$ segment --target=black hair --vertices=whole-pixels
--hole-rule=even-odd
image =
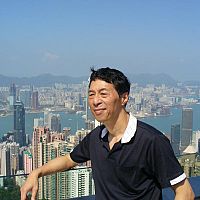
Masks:
[[[91,82],[97,80],[97,79],[102,80],[108,83],[110,83],[114,85],[114,87],[120,96],[126,92],[129,94],[130,90],[130,83],[127,77],[120,71],[116,69],[108,68],[110,67],[106,67],[104,68],[100,68],[96,70],[93,68],[91,68],[91,72],[89,83],[89,88],[91,83]]]

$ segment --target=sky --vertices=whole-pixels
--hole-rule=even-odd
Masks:
[[[108,67],[120,69],[127,75],[132,74],[148,73],[155,74],[164,73],[169,75],[173,78],[180,81],[189,80],[200,80],[200,0],[91,0],[0,0],[0,74],[5,76],[26,77],[36,76],[41,74],[48,73],[55,75],[64,75],[76,77],[83,76],[87,76],[90,72],[90,68]]]

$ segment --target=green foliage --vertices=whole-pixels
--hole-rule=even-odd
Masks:
[[[4,187],[1,187],[0,190],[0,200],[20,200],[20,187],[15,185],[14,180],[13,178],[7,178],[5,179],[4,180]]]

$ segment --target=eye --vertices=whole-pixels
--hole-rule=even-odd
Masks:
[[[91,93],[91,92],[87,95],[90,97],[94,96],[94,93]]]
[[[99,94],[103,97],[107,97],[108,95],[108,93],[106,92],[102,92]]]

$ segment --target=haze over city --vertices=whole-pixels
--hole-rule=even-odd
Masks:
[[[133,1],[129,0],[125,1],[115,0],[107,1],[103,0],[99,1],[86,0],[68,1],[64,0],[56,1],[45,0],[41,1],[22,0],[18,1],[9,1],[0,1],[0,74],[8,76],[29,77],[45,73],[50,73],[54,75],[84,76],[89,74],[90,67],[108,66],[118,68],[128,74],[150,73],[154,74],[161,73],[165,73],[177,80],[199,80],[200,68],[200,42],[199,38],[200,32],[200,2],[197,0],[158,1],[160,0],[146,1]]]

